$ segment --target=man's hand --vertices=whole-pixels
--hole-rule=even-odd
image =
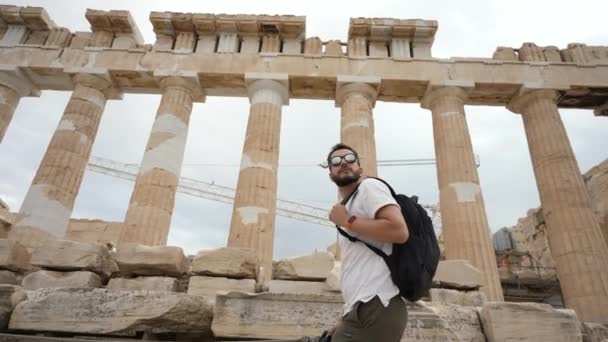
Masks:
[[[343,204],[339,203],[335,204],[337,205],[334,205],[329,214],[329,219],[335,224],[339,226],[344,226],[348,223],[349,214],[346,208]]]

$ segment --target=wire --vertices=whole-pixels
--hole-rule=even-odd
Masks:
[[[240,164],[210,164],[204,163],[206,164],[184,164],[181,166],[192,167],[240,167]],[[318,167],[318,164],[279,164],[280,167]]]
[[[398,159],[378,160],[377,163],[378,166],[390,166],[413,165],[430,165],[435,164],[435,159],[429,158],[420,158],[418,159]],[[187,167],[239,167],[241,164],[231,163],[189,163],[187,164],[182,164],[182,166]],[[279,167],[318,167],[320,166],[326,168],[324,165],[325,163],[318,164],[298,163],[290,163],[286,164],[279,164]]]

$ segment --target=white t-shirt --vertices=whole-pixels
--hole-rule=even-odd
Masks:
[[[342,262],[341,287],[344,300],[344,316],[349,312],[357,301],[367,302],[377,295],[385,307],[389,304],[390,299],[399,294],[398,288],[392,281],[388,267],[383,259],[361,242],[352,242],[339,234],[339,243]],[[350,215],[354,215],[361,218],[374,219],[377,211],[383,207],[391,204],[398,205],[386,185],[375,179],[364,179],[359,186],[357,194],[346,203],[346,207]],[[392,243],[379,242],[365,238],[347,229],[343,229],[346,233],[365,241],[390,255],[392,251]]]

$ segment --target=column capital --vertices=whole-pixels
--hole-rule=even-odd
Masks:
[[[248,96],[251,104],[266,102],[280,106],[289,104],[289,83],[287,74],[267,73],[245,73],[245,80]],[[272,92],[272,94],[267,94],[268,90]]]
[[[338,75],[337,80],[335,102],[335,107],[341,107],[346,99],[350,96],[356,94],[366,97],[370,102],[372,107],[374,107],[379,93],[379,89],[381,81],[379,77],[346,76]]]
[[[71,77],[74,84],[74,86],[81,85],[98,90],[98,91],[102,92],[107,99],[122,99],[122,94],[118,88],[114,86],[114,83],[110,75],[106,71],[101,73],[76,73]]]
[[[36,97],[40,96],[40,91],[36,85],[32,82],[25,72],[16,66],[12,65],[0,64],[0,84],[13,90],[21,97],[26,96],[32,96]]]
[[[175,76],[168,76],[161,78],[159,83],[162,93],[168,88],[175,87],[182,88],[188,91],[191,95],[194,102],[205,102],[206,98],[205,93],[198,81],[198,78]]]
[[[421,107],[423,108],[432,110],[432,108],[437,100],[441,98],[455,98],[459,100],[464,104],[468,99],[468,95],[467,91],[463,88],[458,86],[442,86],[429,90],[423,97],[421,101]]]
[[[522,113],[533,101],[541,99],[547,99],[555,103],[556,103],[559,96],[559,92],[555,90],[549,89],[540,89],[536,90],[532,90],[526,91],[520,94],[513,97],[507,105],[507,109],[515,113]]]

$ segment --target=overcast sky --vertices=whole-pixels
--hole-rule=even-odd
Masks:
[[[73,31],[88,31],[89,27],[84,15],[87,8],[106,10],[113,9],[130,10],[147,43],[153,44],[155,38],[148,17],[150,11],[244,14],[291,14],[307,16],[307,37],[318,36],[323,40],[335,39],[346,40],[350,17],[379,17],[436,19],[439,25],[433,49],[433,57],[490,57],[497,46],[520,47],[523,42],[534,42],[541,46],[555,45],[562,49],[570,42],[582,42],[591,45],[608,45],[608,29],[606,25],[608,2],[604,1],[424,1],[383,1],[335,2],[311,0],[301,1],[85,1],[8,1],[15,5],[44,6],[57,24]],[[491,231],[513,225],[528,209],[540,205],[521,117],[499,107],[466,106],[467,118],[474,149],[480,160],[479,174]],[[323,160],[329,148],[339,140],[339,110],[332,101],[291,100],[290,105],[283,108],[279,177],[278,197],[322,207],[331,207],[337,198],[335,186],[329,182],[327,170],[313,166]],[[191,164],[239,164],[244,140],[249,104],[246,98],[208,97],[206,103],[195,104],[191,118],[182,176],[236,188],[239,166],[204,166]],[[0,148],[0,196],[14,211],[18,210],[70,96],[68,92],[43,91],[41,98],[22,98]],[[126,94],[122,100],[108,101],[91,155],[129,163],[140,163],[161,96]],[[395,159],[434,158],[431,113],[418,105],[377,102],[374,111],[378,160]],[[182,247],[189,255],[202,249],[220,247],[226,245],[232,206],[178,193],[168,244]],[[132,182],[86,171],[72,217],[120,221],[124,218],[133,187]],[[585,171],[608,157],[608,117],[594,117],[590,110],[560,110],[581,170]],[[335,232],[330,228],[278,217],[276,221],[275,259],[323,250],[336,239]],[[434,165],[421,166],[379,167],[379,174],[401,192],[418,195],[424,203],[438,203],[438,187]]]

